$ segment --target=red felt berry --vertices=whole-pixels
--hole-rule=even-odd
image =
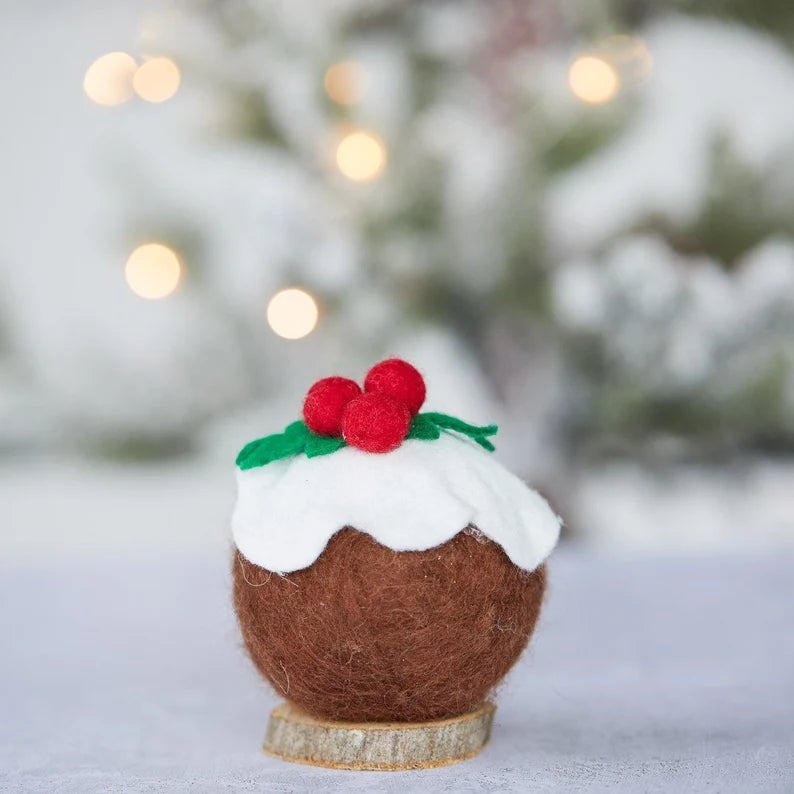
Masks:
[[[365,377],[364,388],[365,392],[379,393],[388,395],[404,403],[409,409],[412,415],[417,414],[426,397],[426,388],[424,380],[418,370],[406,361],[397,358],[393,358],[382,361],[371,368]]]
[[[368,452],[379,453],[388,452],[397,448],[407,435],[411,422],[411,415],[407,405],[386,394],[372,392],[362,394],[348,403],[342,417],[342,431],[344,440],[352,446]]]
[[[303,403],[303,413],[304,421],[311,431],[318,435],[331,436],[341,436],[341,418],[347,404],[361,393],[361,389],[355,381],[337,376],[333,376],[317,381],[309,390]]]

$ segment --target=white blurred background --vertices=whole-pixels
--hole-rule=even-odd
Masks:
[[[498,455],[548,496],[566,520],[568,541],[656,551],[794,547],[794,12],[780,0],[676,3],[618,2],[307,2],[51,2],[5,4],[0,25],[3,123],[0,128],[2,234],[0,238],[0,503],[12,515],[0,534],[0,553],[6,560],[224,545],[233,499],[233,456],[250,439],[280,430],[299,414],[302,396],[313,381],[332,372],[358,378],[379,358],[396,353],[415,362],[427,375],[430,407],[476,422],[499,421]]]

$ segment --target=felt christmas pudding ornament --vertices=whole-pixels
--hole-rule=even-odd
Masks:
[[[424,377],[406,361],[390,359],[373,366],[360,385],[344,377],[326,377],[310,387],[303,404],[303,417],[279,433],[249,442],[237,456],[238,499],[231,524],[236,548],[233,561],[234,603],[246,648],[257,669],[288,702],[272,715],[264,748],[288,759],[355,768],[399,768],[447,763],[475,753],[487,741],[492,711],[487,699],[526,647],[538,618],[546,582],[544,561],[556,543],[561,522],[544,500],[491,457],[496,426],[476,426],[442,413],[421,411],[426,395]]]

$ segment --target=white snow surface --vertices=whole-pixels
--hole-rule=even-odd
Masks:
[[[374,455],[348,446],[330,455],[311,458],[299,455],[238,473],[238,499],[232,519],[233,540],[246,559],[268,570],[286,573],[307,567],[315,561],[335,533],[346,526],[365,531],[380,543],[398,551],[419,551],[441,545],[469,526],[500,544],[515,565],[530,571],[542,563],[557,543],[561,522],[544,499],[473,442],[445,433],[436,441],[406,440],[396,451]]]

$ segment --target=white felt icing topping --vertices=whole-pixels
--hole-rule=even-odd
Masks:
[[[231,523],[235,544],[244,557],[265,569],[285,573],[312,565],[336,531],[348,526],[366,532],[382,544],[398,551],[420,551],[442,544],[470,525],[501,546],[516,566],[532,571],[545,559],[557,542],[561,523],[546,501],[475,443],[444,432],[437,441],[408,440],[392,453],[372,454],[348,446],[332,454],[311,458],[300,455],[244,471],[237,469],[238,497]]]

